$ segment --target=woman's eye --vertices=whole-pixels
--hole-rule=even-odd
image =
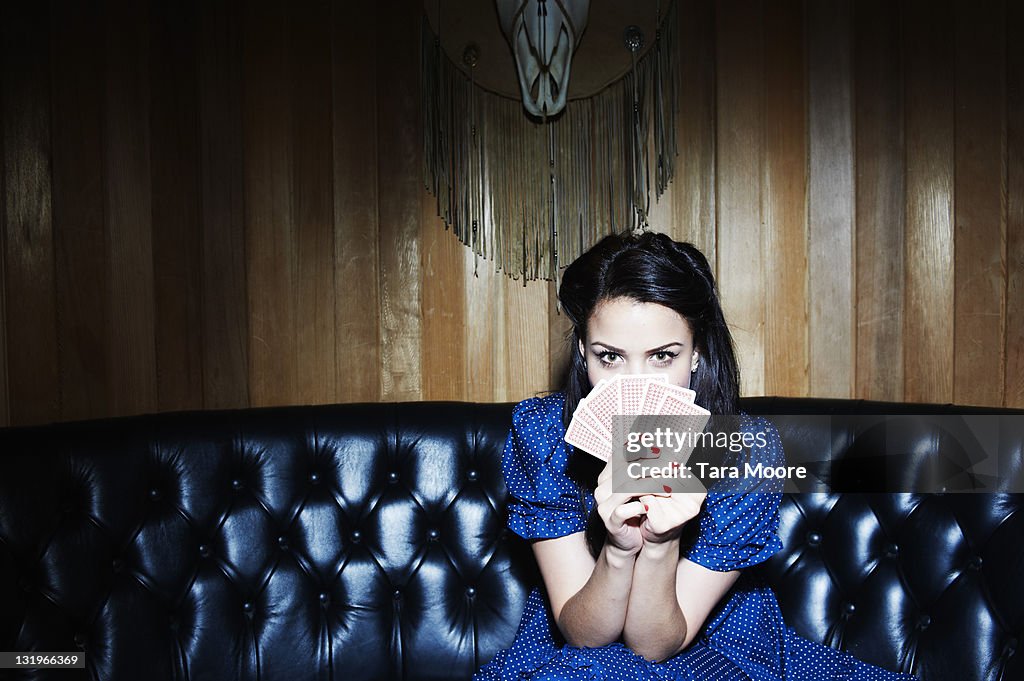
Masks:
[[[609,352],[603,352],[598,354],[598,357],[602,365],[607,367],[615,364],[619,356],[617,353]]]
[[[670,363],[672,359],[676,357],[678,353],[673,353],[665,351],[654,353],[653,357],[659,362],[664,363]]]

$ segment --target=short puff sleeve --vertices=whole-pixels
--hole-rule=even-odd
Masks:
[[[571,448],[565,443],[562,416],[564,397],[560,392],[545,396],[530,398],[516,405],[513,411],[513,422],[502,455],[502,468],[508,493],[508,528],[525,539],[556,538],[585,530],[588,511],[584,495],[579,486],[565,474],[566,467]]]
[[[765,419],[742,416],[741,421],[741,432],[749,433],[753,444],[746,450],[747,456],[738,456],[737,468],[741,477],[737,480],[726,479],[710,488],[699,521],[699,535],[685,556],[690,560],[715,571],[727,571],[745,568],[762,562],[782,548],[782,542],[778,535],[779,516],[778,511],[784,480],[778,477],[760,476],[747,476],[747,461],[756,471],[757,463],[773,468],[785,464],[783,448],[776,428]]]

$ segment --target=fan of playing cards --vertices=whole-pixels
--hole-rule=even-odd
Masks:
[[[709,416],[710,412],[694,403],[695,391],[669,384],[664,375],[617,375],[613,379],[600,381],[579,404],[567,429],[565,441],[605,461],[609,460],[613,451],[613,417],[617,415],[629,416],[648,415],[700,415]]]

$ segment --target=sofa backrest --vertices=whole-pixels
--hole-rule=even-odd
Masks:
[[[539,579],[527,544],[506,530],[500,454],[511,419],[511,404],[392,403],[174,413],[0,430],[0,651],[85,651],[90,678],[115,681],[132,679],[468,679],[474,670],[512,640],[526,596]],[[786,494],[781,511],[785,549],[758,570],[775,588],[789,624],[805,636],[848,649],[863,659],[897,669],[912,669],[924,679],[992,680],[1024,677],[1017,646],[1024,623],[1024,518],[1021,494]],[[753,413],[822,413],[824,401],[746,401]],[[787,433],[784,421],[779,431],[795,448],[808,439],[798,427]],[[828,408],[855,412],[864,405],[837,402]],[[829,456],[858,450],[856,437]]]

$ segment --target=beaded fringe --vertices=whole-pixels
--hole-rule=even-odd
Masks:
[[[652,167],[656,200],[662,195],[673,175],[677,146],[675,125],[679,94],[675,7],[673,2],[651,47],[626,75],[591,97],[570,100],[560,115],[542,122],[527,116],[520,101],[483,90],[449,60],[425,18],[423,24],[422,86],[424,183],[436,198],[438,214],[464,245],[516,280],[559,279],[559,271],[604,235],[629,229],[645,230],[649,211]]]

